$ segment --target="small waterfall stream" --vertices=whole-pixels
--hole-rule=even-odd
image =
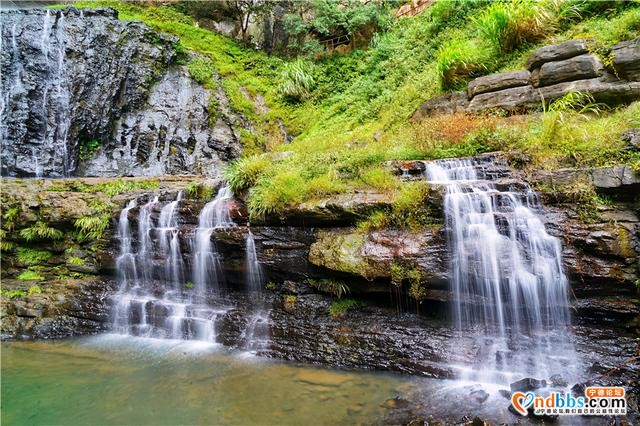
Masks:
[[[270,332],[269,323],[269,312],[265,309],[263,299],[263,277],[260,263],[258,261],[254,236],[250,229],[246,233],[245,242],[246,282],[250,293],[258,302],[258,309],[251,317],[245,335],[245,349],[253,352],[268,347]]]
[[[561,245],[558,239],[548,234],[539,216],[541,208],[536,195],[526,184],[508,179],[501,175],[500,167],[490,160],[455,159],[435,161],[427,164],[426,179],[433,184],[444,185],[446,189],[444,207],[449,249],[451,254],[450,283],[453,299],[453,316],[459,330],[464,334],[477,332],[478,337],[469,349],[456,346],[456,350],[473,350],[477,365],[466,375],[469,379],[503,383],[506,378],[518,376],[548,377],[552,373],[566,372],[575,355],[566,336],[570,322],[567,280],[562,269]]]
[[[225,310],[215,309],[206,304],[202,298],[193,297],[191,289],[185,287],[184,267],[180,245],[179,222],[177,216],[178,209],[183,198],[181,191],[175,199],[160,208],[159,198],[155,196],[139,208],[137,219],[137,239],[135,238],[130,222],[130,212],[138,206],[134,199],[121,211],[118,229],[121,251],[116,263],[119,272],[120,288],[115,297],[114,318],[113,324],[116,332],[138,336],[192,340],[215,343],[215,318]]]

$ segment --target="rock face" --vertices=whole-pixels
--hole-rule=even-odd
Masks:
[[[213,175],[217,174],[219,161],[238,155],[239,143],[232,129],[221,118],[210,124],[213,111],[209,110],[211,93],[192,83],[183,68],[172,66],[178,57],[173,45],[178,39],[154,31],[142,23],[117,21],[117,12],[111,9],[77,9],[70,7],[59,10],[30,9],[2,11],[2,44],[8,48],[2,48],[2,97],[0,107],[2,154],[2,174],[12,176],[66,176],[76,174],[119,176],[132,174],[193,173],[197,171]]]
[[[572,92],[579,92],[591,95],[595,100],[612,106],[631,102],[640,98],[640,38],[620,43],[612,48],[613,70],[606,70],[598,57],[588,53],[587,43],[582,40],[575,40],[555,45],[545,46],[533,52],[527,60],[527,70],[510,72],[480,77],[469,82],[466,92],[456,92],[426,100],[416,111],[411,118],[414,122],[428,115],[457,112],[478,113],[482,111],[498,109],[510,112],[517,112],[538,107]]]

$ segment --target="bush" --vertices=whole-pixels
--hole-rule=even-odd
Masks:
[[[285,64],[280,75],[280,83],[277,89],[280,94],[285,97],[297,101],[301,101],[307,99],[310,95],[311,90],[315,87],[316,82],[313,76],[313,64],[300,59],[293,62]]]

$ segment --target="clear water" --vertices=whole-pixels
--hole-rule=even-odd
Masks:
[[[106,335],[97,337],[51,342],[18,342],[2,344],[2,424],[244,424],[371,424],[387,412],[381,405],[387,399],[402,393],[411,387],[412,379],[396,375],[334,371],[243,357],[219,351],[204,343]]]

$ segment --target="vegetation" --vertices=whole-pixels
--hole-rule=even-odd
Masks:
[[[323,292],[328,293],[340,299],[344,295],[349,294],[350,290],[348,285],[344,282],[331,279],[325,279],[315,280],[309,279],[308,281],[311,286]]]
[[[5,297],[12,298],[27,296],[33,295],[34,294],[38,294],[42,293],[42,289],[37,285],[32,285],[27,291],[18,289],[14,290],[8,290],[0,289],[0,295]]]
[[[93,239],[98,239],[102,237],[109,226],[111,217],[108,213],[104,213],[97,216],[85,216],[77,219],[74,223],[75,227],[79,231],[78,240]]]
[[[44,278],[39,272],[32,270],[25,270],[18,276],[18,280],[27,281],[39,280],[43,280]]]
[[[398,188],[381,163],[395,159],[430,159],[473,155],[498,149],[522,150],[531,160],[531,167],[551,167],[631,164],[640,169],[639,154],[621,150],[620,133],[624,127],[637,127],[638,105],[609,111],[575,110],[576,105],[568,106],[561,116],[550,105],[542,107],[544,120],[534,117],[516,119],[489,115],[476,117],[458,115],[425,119],[420,123],[410,123],[406,120],[425,99],[462,86],[474,76],[522,68],[530,51],[542,45],[579,37],[593,39],[593,49],[606,57],[606,48],[622,40],[636,37],[640,28],[640,5],[636,2],[594,2],[579,0],[464,1],[440,0],[416,17],[393,20],[390,12],[395,2],[334,2],[326,0],[298,5],[310,8],[286,17],[292,52],[304,55],[295,58],[271,56],[243,48],[241,44],[195,26],[192,17],[180,13],[177,8],[198,17],[200,12],[168,6],[149,7],[113,1],[79,2],[79,6],[109,5],[119,10],[121,20],[142,20],[154,28],[180,37],[180,48],[195,53],[188,67],[192,77],[207,87],[214,87],[212,72],[218,74],[234,111],[242,113],[250,124],[240,131],[245,156],[227,169],[226,176],[235,192],[246,191],[250,215],[280,214],[290,206],[339,193],[368,188],[397,194]],[[305,55],[316,51],[323,36],[346,34],[370,41],[367,49],[356,49],[345,55]],[[288,145],[279,129],[280,121],[296,139]],[[398,225],[411,228],[428,224],[418,217],[411,222]],[[316,46],[305,46],[305,34],[317,34]],[[383,213],[377,213],[370,222],[382,223]],[[256,107],[258,98],[263,98],[266,109]]]
[[[80,159],[84,160],[92,158],[97,150],[102,146],[98,140],[91,140],[89,141],[81,141],[79,144],[79,155]]]
[[[41,221],[37,221],[35,224],[30,227],[26,228],[20,230],[19,234],[23,238],[28,242],[39,240],[57,240],[62,238],[63,234],[61,231],[49,226],[45,223]]]
[[[347,299],[340,299],[332,302],[329,308],[329,313],[331,317],[335,319],[343,317],[348,311],[357,308],[361,306],[361,303],[353,299]]]
[[[28,265],[34,265],[41,264],[45,262],[52,256],[52,252],[46,251],[36,250],[24,247],[19,247],[17,250],[17,257],[20,263]]]
[[[83,259],[79,257],[73,256],[66,259],[66,263],[70,265],[74,265],[78,266],[86,264],[85,263],[84,259]]]

